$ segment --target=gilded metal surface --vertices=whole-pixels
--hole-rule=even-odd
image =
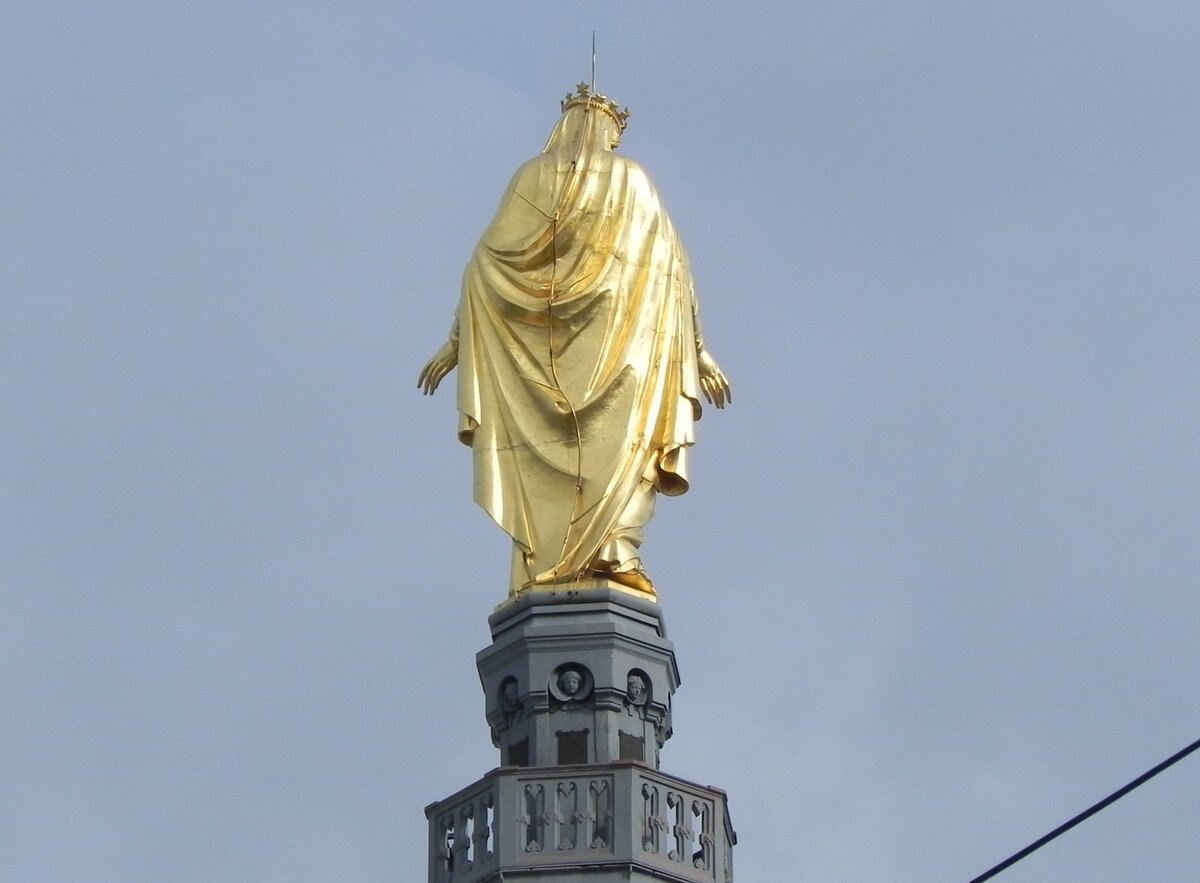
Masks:
[[[428,395],[458,365],[459,439],[473,448],[475,499],[515,541],[511,592],[601,577],[652,595],[637,552],[657,494],[678,495],[688,490],[686,459],[702,394],[719,409],[732,400],[729,382],[704,347],[687,256],[651,181],[637,164],[613,152],[629,112],[582,86],[563,102],[564,110],[543,152],[517,170],[465,269],[461,297],[449,338],[422,370],[417,384]]]

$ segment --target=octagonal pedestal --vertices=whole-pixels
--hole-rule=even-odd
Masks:
[[[502,766],[462,791],[425,809],[429,824],[429,883],[495,883],[517,881],[552,883],[611,883],[654,880],[681,883],[731,883],[733,834],[723,790],[679,780],[659,771],[659,750],[671,734],[671,699],[681,680],[657,602],[605,582],[573,585],[558,591],[530,591],[498,608],[489,620],[493,643],[476,655],[487,717]]]

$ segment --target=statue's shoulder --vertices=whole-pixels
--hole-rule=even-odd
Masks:
[[[553,160],[546,154],[540,154],[530,158],[522,163],[513,174],[511,181],[513,185],[541,176],[553,168]]]
[[[631,158],[619,153],[611,153],[614,165],[623,169],[627,174],[639,176],[648,180],[648,176],[641,165]]]
[[[637,194],[644,199],[658,200],[657,189],[646,170],[634,160],[621,154],[613,153],[613,168],[620,173],[627,189]]]
[[[548,182],[553,182],[555,177],[554,160],[546,154],[540,154],[525,161],[514,172],[507,187],[504,202],[516,198],[518,202],[540,204],[548,186]]]
[[[560,165],[565,161],[562,156],[547,152],[536,155],[523,162],[515,171],[510,181],[509,188],[511,192],[520,192],[527,197],[532,192],[539,192],[558,177]]]

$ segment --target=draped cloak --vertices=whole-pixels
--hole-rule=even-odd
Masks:
[[[595,110],[573,107],[563,115],[545,151],[518,169],[465,269],[459,310],[459,439],[473,448],[474,498],[511,537],[525,559],[525,586],[573,581],[591,571],[643,479],[668,496],[687,491],[686,448],[693,443],[693,422],[700,417],[695,302],[687,257],[651,181],[638,165],[599,144]]]

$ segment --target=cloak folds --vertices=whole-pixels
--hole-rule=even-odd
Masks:
[[[614,533],[644,478],[663,494],[676,495],[687,491],[686,448],[693,443],[693,422],[700,417],[695,300],[686,256],[652,183],[638,165],[598,144],[592,121],[599,114],[569,107],[544,153],[519,168],[465,270],[459,309],[459,439],[473,448],[475,501],[512,537],[524,563],[524,578],[515,575],[512,589],[573,581],[597,567],[597,554]],[[604,562],[607,569],[621,570],[621,563]]]

